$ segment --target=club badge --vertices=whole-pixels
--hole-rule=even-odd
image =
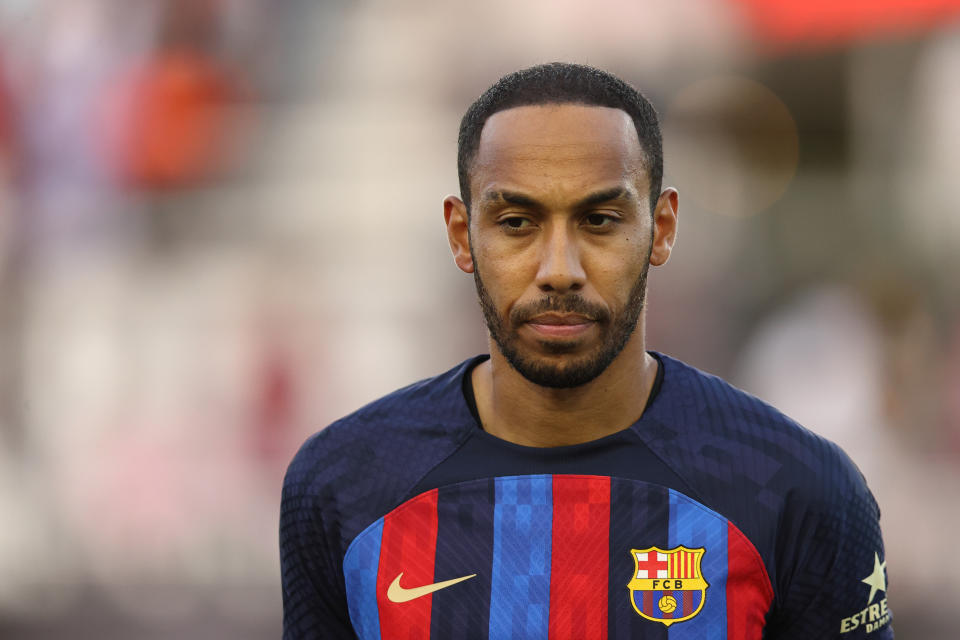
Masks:
[[[650,620],[660,622],[667,626],[693,618],[702,610],[706,589],[710,586],[703,577],[701,570],[701,561],[705,551],[704,547],[691,549],[681,545],[671,549],[663,550],[657,547],[630,550],[635,566],[634,576],[627,585],[633,607],[640,616]]]

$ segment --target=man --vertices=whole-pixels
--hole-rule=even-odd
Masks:
[[[659,125],[651,104],[626,83],[597,69],[555,62],[504,76],[469,108],[461,124],[458,157],[462,198],[444,200],[444,217],[456,265],[473,275],[490,335],[490,355],[470,359],[443,375],[408,386],[336,422],[307,441],[288,469],[280,518],[285,638],[532,638],[756,639],[891,638],[878,509],[858,470],[836,446],[803,429],[767,405],[719,380],[644,347],[644,300],[648,267],[666,264],[677,232],[678,193],[661,187],[662,159]]]

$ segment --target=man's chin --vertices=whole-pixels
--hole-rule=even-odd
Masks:
[[[576,352],[582,349],[582,340],[539,340],[538,346],[542,352],[548,356],[562,356],[563,360],[551,363],[554,366],[562,367],[569,366],[569,360],[577,358]],[[545,365],[551,361],[547,358],[540,358]],[[581,356],[580,359],[586,359]]]
[[[607,363],[599,363],[596,357],[573,357],[568,354],[560,354],[563,358],[539,357],[525,357],[518,354],[504,354],[511,366],[527,380],[540,386],[551,388],[573,388],[585,385],[600,375],[607,367]]]

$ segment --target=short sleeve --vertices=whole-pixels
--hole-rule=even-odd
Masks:
[[[780,559],[781,592],[770,617],[765,636],[766,640],[828,640],[888,640],[893,638],[892,615],[886,596],[887,585],[884,549],[880,527],[879,509],[861,474],[842,453],[842,465],[850,470],[845,482],[838,483],[830,492],[811,504],[793,505],[785,517],[784,527],[788,532],[778,544],[778,555]]]
[[[324,514],[322,499],[315,484],[315,477],[306,446],[291,463],[284,480],[281,507],[279,541],[280,545],[283,609],[283,640],[315,639],[354,639],[355,635],[350,624],[339,556],[329,539],[335,527],[333,514]]]

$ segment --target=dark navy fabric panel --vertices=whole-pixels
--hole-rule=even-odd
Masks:
[[[465,640],[486,640],[488,636],[491,585],[490,574],[493,565],[494,511],[495,494],[493,479],[439,488],[438,495],[438,533],[436,547],[435,578],[437,582],[474,574],[475,577],[433,594],[432,614],[430,638],[461,638]]]
[[[783,549],[783,562],[796,563],[791,568],[792,579],[781,595],[782,603],[770,623],[771,637],[793,640],[821,636],[841,628],[847,629],[841,637],[845,640],[889,640],[893,638],[892,615],[878,619],[871,615],[870,606],[886,602],[886,590],[874,590],[863,580],[874,575],[878,564],[885,565],[884,547],[878,522],[879,510],[867,487],[861,483],[839,493],[837,507],[828,511],[818,512],[805,505],[791,509],[786,518],[798,546]],[[855,616],[861,621],[853,628],[852,621],[845,626],[843,621]],[[804,605],[817,615],[804,615]]]
[[[636,638],[647,640],[668,640],[667,628],[661,623],[644,619],[633,609],[627,585],[634,576],[634,561],[630,550],[656,546],[667,549],[669,541],[668,525],[670,512],[670,502],[668,490],[660,486],[613,478],[611,482],[609,575],[608,618],[610,640],[630,640]]]
[[[302,491],[317,501],[317,508],[337,513],[338,521],[329,524],[337,535],[341,558],[352,539],[377,519],[406,500],[425,491],[410,491],[419,480],[458,447],[476,426],[461,393],[462,375],[472,362],[467,361],[442,375],[410,385],[367,405],[332,424],[309,439],[301,448],[288,471],[288,479],[304,474]]]
[[[414,494],[450,484],[479,478],[536,474],[571,475],[589,475],[630,478],[674,488],[691,496],[695,493],[692,487],[678,474],[649,449],[632,429],[628,428],[601,439],[578,445],[544,448],[522,446],[504,441],[475,427],[458,450],[424,476],[412,492]]]

